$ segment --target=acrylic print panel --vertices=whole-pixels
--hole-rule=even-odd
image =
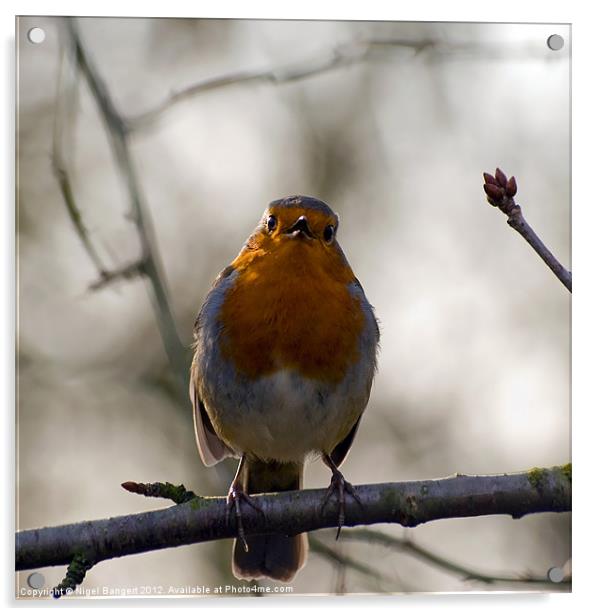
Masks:
[[[18,221],[17,597],[48,597],[56,586],[77,596],[154,595],[183,596],[501,591],[567,592],[571,589],[569,384],[570,266],[570,25],[560,24],[488,24],[20,17],[17,21],[18,93],[17,121]],[[294,574],[289,535],[309,530],[309,558],[292,580],[239,580],[231,572],[232,538],[239,533],[235,510],[226,522],[224,500],[184,500],[184,489],[202,497],[225,497],[238,462],[232,457],[206,468],[198,454],[188,389],[195,318],[217,275],[224,269],[200,325],[193,377],[203,457],[212,462],[227,453],[248,454],[249,482],[242,473],[237,489],[277,494],[238,501],[249,550],[237,557],[255,571]],[[338,464],[348,448],[348,433],[367,406],[341,470],[358,498],[345,492],[345,524],[337,542],[339,475],[325,507],[322,500],[332,477],[324,453]],[[375,325],[353,276],[357,277],[379,321],[381,345],[368,405],[365,397],[374,359]],[[340,215],[341,225],[319,201],[294,198],[263,215],[271,201],[294,195],[314,196]],[[298,484],[297,466],[310,448],[302,487],[314,490],[288,495]],[[252,250],[225,270],[258,224]],[[268,530],[278,532],[274,539],[254,539]],[[340,244],[351,270],[338,256]]]

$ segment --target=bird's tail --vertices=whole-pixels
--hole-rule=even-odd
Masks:
[[[241,541],[235,540],[233,549],[232,570],[237,579],[257,579],[265,577],[286,582],[291,581],[297,572],[305,563],[308,552],[308,542],[306,534],[291,536],[279,534],[247,535],[248,553]],[[246,460],[241,479],[244,492],[251,495],[266,492],[276,492],[301,489],[303,465],[292,463],[266,462],[250,458]]]

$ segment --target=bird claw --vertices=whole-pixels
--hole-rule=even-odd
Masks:
[[[345,521],[345,493],[349,494],[362,508],[363,504],[351,483],[347,482],[342,473],[336,469],[332,469],[332,476],[330,484],[326,492],[321,510],[322,513],[332,496],[337,493],[339,506],[338,525],[336,536],[336,540],[339,540],[340,533]]]
[[[243,501],[257,511],[264,515],[263,509],[258,505],[254,501],[239,485],[232,484],[228,493],[226,501],[226,524],[230,524],[230,515],[233,509],[236,521],[238,539],[242,542],[245,552],[249,551],[248,545],[246,539],[244,528],[240,503]]]

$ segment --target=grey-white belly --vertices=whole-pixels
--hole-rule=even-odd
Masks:
[[[221,439],[238,453],[251,453],[261,458],[285,461],[302,461],[311,452],[330,452],[348,433],[366,406],[369,389],[366,384],[348,380],[333,386],[306,379],[289,370],[281,370],[271,375],[252,381],[242,379],[223,395],[203,395],[203,401]]]

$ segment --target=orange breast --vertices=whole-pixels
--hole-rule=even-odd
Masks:
[[[353,273],[340,255],[331,253],[317,244],[298,239],[285,241],[272,252],[252,251],[240,254],[233,264],[238,273],[235,284],[228,292],[222,307],[221,320],[224,330],[222,353],[234,363],[238,371],[253,379],[268,375],[280,369],[292,369],[307,377],[332,384],[342,382],[347,370],[358,358],[358,340],[364,324],[364,317],[358,299],[349,292],[348,285],[355,280]]]

